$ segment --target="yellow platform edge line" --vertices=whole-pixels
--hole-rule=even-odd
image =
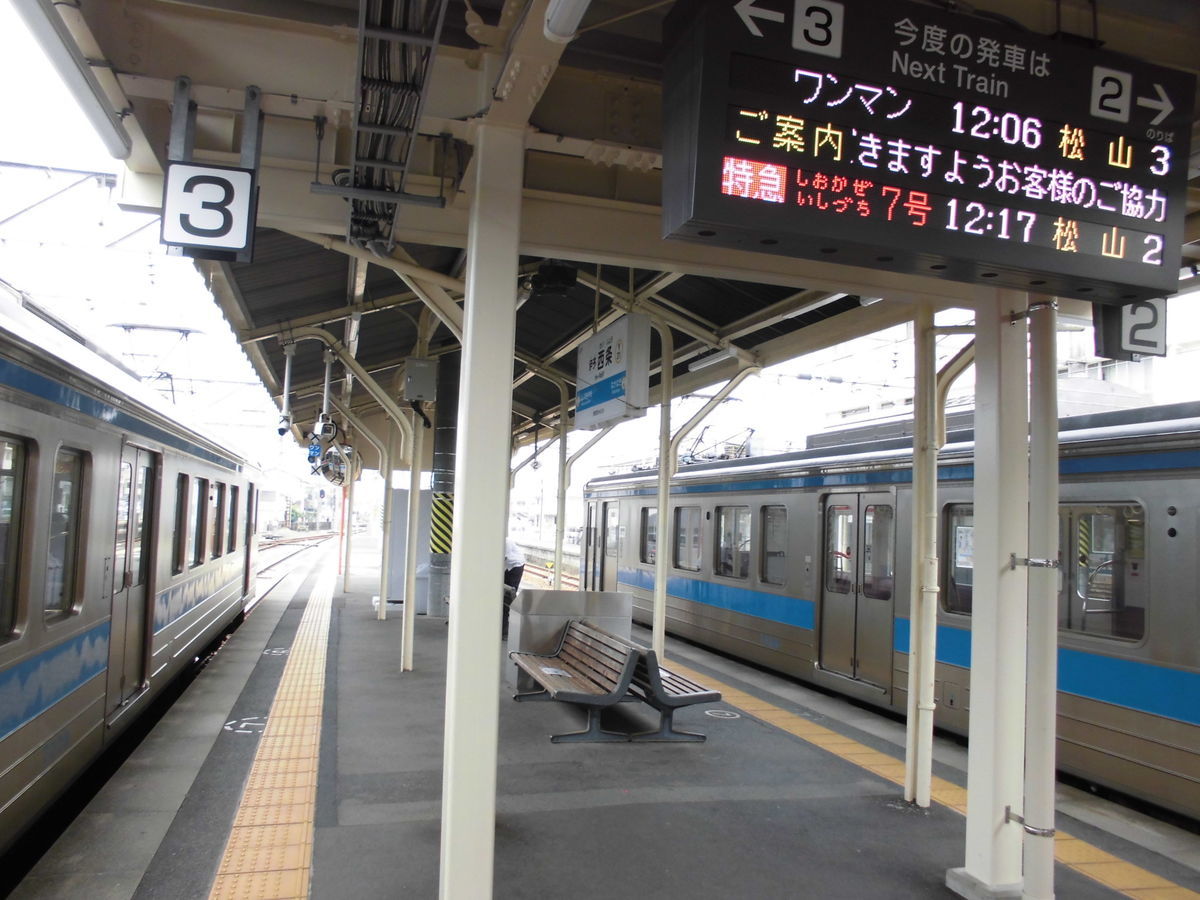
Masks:
[[[211,900],[307,900],[310,884],[320,731],[320,710],[323,702],[326,656],[335,574],[332,569],[322,574],[308,599],[267,718],[267,727],[258,745],[209,896]]]
[[[806,718],[760,698],[723,684],[672,660],[666,663],[674,671],[687,678],[720,691],[724,703],[902,787],[906,784],[903,772],[904,760],[889,756]],[[1134,900],[1200,900],[1200,894],[1166,879],[1059,830],[1055,838],[1055,856],[1057,862]],[[931,795],[934,802],[966,815],[967,789],[936,777],[932,781]],[[893,763],[900,766],[900,774],[896,776]]]

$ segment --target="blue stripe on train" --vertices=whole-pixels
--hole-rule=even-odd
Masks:
[[[48,401],[57,406],[68,408],[117,427],[153,440],[229,469],[238,470],[238,465],[232,461],[211,452],[185,439],[144,421],[110,404],[89,396],[75,389],[7,360],[0,360],[0,383]]]
[[[907,484],[911,483],[911,468],[824,473],[802,476],[738,480],[735,472],[729,472],[721,482],[701,484],[673,484],[670,491],[674,495],[755,491],[790,490],[805,488]],[[1200,468],[1200,450],[1180,450],[1061,459],[1060,474],[1067,475],[1113,472],[1154,471]],[[608,490],[601,488],[585,491],[587,498],[613,498],[631,496],[654,496],[658,487],[651,485],[645,487]],[[939,467],[938,476],[940,482],[973,480],[973,466],[968,464]]]
[[[678,576],[669,576],[666,590],[669,595],[722,609],[812,630],[815,622],[814,605],[812,601]],[[654,575],[652,571],[622,567],[619,571],[618,583],[649,591],[653,591]]]
[[[1060,691],[1200,726],[1200,673],[1164,667],[1140,661],[1120,658],[1060,647],[1058,655]],[[812,601],[671,575],[668,579],[667,593],[671,596],[742,614],[813,630],[815,621],[815,605]],[[937,638],[937,660],[942,663],[966,668],[970,667],[971,637],[969,630],[939,624]],[[653,571],[623,567],[619,571],[618,586],[653,591]],[[894,631],[894,650],[906,654],[909,649],[909,619],[896,617]]]
[[[0,741],[34,719],[106,669],[109,652],[110,623],[106,620],[87,631],[20,662],[0,674]]]
[[[1164,667],[1140,661],[1060,647],[1058,651],[1058,686],[1061,691],[1099,701],[1200,725],[1200,673]],[[937,661],[969,669],[972,639],[969,630],[939,624],[937,631]],[[893,644],[896,651],[907,654],[909,650],[909,619],[896,617]]]

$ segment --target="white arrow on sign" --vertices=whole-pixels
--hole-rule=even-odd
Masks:
[[[1175,109],[1161,84],[1154,83],[1153,87],[1158,95],[1158,99],[1147,97],[1140,97],[1136,98],[1137,105],[1159,110],[1158,114],[1151,120],[1151,125],[1158,125]]]
[[[786,15],[782,12],[760,9],[755,6],[755,0],[739,0],[734,9],[754,37],[764,37],[754,18],[783,23]]]

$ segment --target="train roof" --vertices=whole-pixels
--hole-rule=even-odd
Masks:
[[[821,468],[831,466],[884,465],[910,460],[912,453],[912,437],[904,436],[876,440],[856,441],[787,453],[699,463],[681,466],[673,481],[718,477],[734,474],[741,476],[783,469]],[[1153,437],[1174,438],[1200,435],[1200,402],[1188,402],[1066,417],[1059,420],[1059,441],[1064,453],[1082,450],[1084,444]],[[961,427],[948,433],[939,458],[960,457],[971,453],[974,445],[974,427]],[[655,467],[637,471],[596,477],[588,482],[589,489],[658,478]]]
[[[49,364],[55,376],[102,394],[106,400],[141,420],[148,421],[193,443],[203,450],[241,465],[245,463],[243,457],[179,418],[179,414],[154,392],[146,388],[133,371],[71,326],[40,306],[25,293],[0,280],[0,345],[6,355],[22,349],[33,359]]]

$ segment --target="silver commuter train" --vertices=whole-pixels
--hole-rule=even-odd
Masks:
[[[254,589],[257,492],[242,459],[153,409],[156,401],[123,368],[0,281],[0,852],[9,846],[205,647],[242,615]]]
[[[1060,770],[1200,820],[1200,403],[1064,419],[1060,424],[1060,520],[1058,760]],[[671,484],[666,629],[689,640],[903,714],[906,709],[911,555],[911,439],[900,439],[684,467]],[[938,458],[940,601],[937,631],[936,724],[965,735],[968,723],[972,566],[972,435],[954,434]],[[582,575],[584,588],[632,592],[636,619],[649,624],[657,547],[657,476],[653,470],[593,479],[585,490],[587,520]]]

